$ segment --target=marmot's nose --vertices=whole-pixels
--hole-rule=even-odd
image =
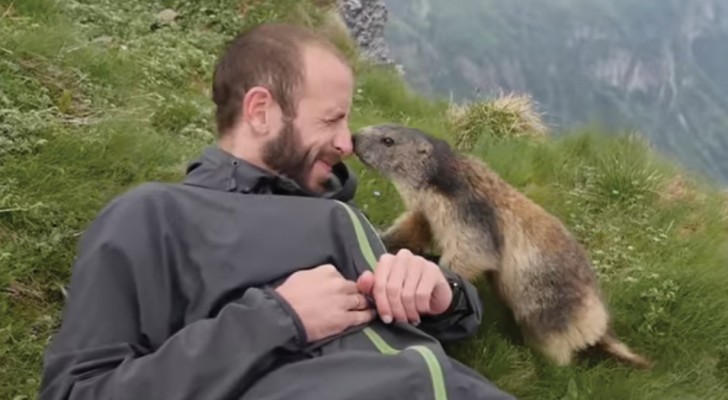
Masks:
[[[359,135],[356,134],[352,135],[351,139],[352,141],[352,145],[355,146],[357,145],[357,140],[358,136]]]

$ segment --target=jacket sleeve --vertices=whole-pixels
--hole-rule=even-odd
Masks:
[[[445,342],[459,340],[472,336],[477,332],[482,320],[482,302],[477,289],[474,285],[455,273],[445,268],[441,268],[453,291],[453,297],[450,307],[440,315],[423,317],[418,328],[424,331],[439,340]],[[433,259],[430,255],[429,260],[437,263],[437,258]]]
[[[270,289],[249,288],[239,297],[222,308],[216,316],[200,320],[184,325],[167,308],[158,305],[171,296],[171,283],[159,277],[164,268],[164,256],[158,254],[164,240],[148,204],[140,204],[138,197],[115,202],[98,216],[82,239],[72,275],[68,299],[63,312],[62,325],[45,351],[39,400],[146,399],[184,400],[219,400],[239,397],[282,354],[302,347],[306,340],[300,321],[286,302]],[[150,315],[161,322],[153,325],[155,330],[170,329],[162,334],[148,332]],[[161,343],[150,344],[152,336],[168,338]],[[150,294],[149,286],[156,289],[156,294]]]

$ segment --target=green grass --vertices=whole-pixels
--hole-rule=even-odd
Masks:
[[[318,26],[326,21],[325,14],[307,2],[214,0],[201,7],[192,1],[30,0],[0,0],[0,329],[0,399],[35,399],[43,350],[56,327],[78,237],[100,208],[113,197],[146,180],[174,181],[181,178],[187,161],[214,140],[209,81],[219,47],[244,25],[272,19],[291,19]],[[724,214],[728,199],[691,176],[675,188],[676,176],[684,174],[630,137],[603,135],[594,130],[582,130],[547,141],[482,136],[473,142],[472,151],[487,160],[503,177],[563,220],[583,242],[594,259],[615,317],[617,333],[630,345],[657,361],[654,372],[635,371],[610,361],[581,362],[563,370],[551,366],[522,345],[517,331],[499,303],[484,289],[485,321],[478,336],[450,347],[451,353],[521,399],[728,399],[728,223]],[[398,75],[357,62],[358,86],[351,128],[387,120],[410,124],[449,138],[455,137],[446,102],[427,100],[407,90]],[[357,201],[377,226],[384,226],[401,211],[401,203],[391,184],[351,160],[361,180]],[[167,6],[178,10],[182,17],[176,25],[151,30],[156,14]],[[352,58],[357,54],[335,29],[327,28]]]

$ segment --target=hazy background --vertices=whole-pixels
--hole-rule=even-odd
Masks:
[[[422,93],[463,100],[489,95],[500,90],[530,93],[539,104],[547,122],[558,131],[593,122],[611,130],[640,130],[664,153],[673,155],[683,164],[723,183],[728,183],[728,0],[428,0],[388,1],[389,18],[385,34],[391,57],[404,67],[406,80]]]

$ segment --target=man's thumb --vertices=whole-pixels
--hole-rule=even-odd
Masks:
[[[373,287],[374,281],[374,277],[371,271],[366,271],[360,275],[357,281],[357,287],[360,293],[367,295],[371,295]]]

